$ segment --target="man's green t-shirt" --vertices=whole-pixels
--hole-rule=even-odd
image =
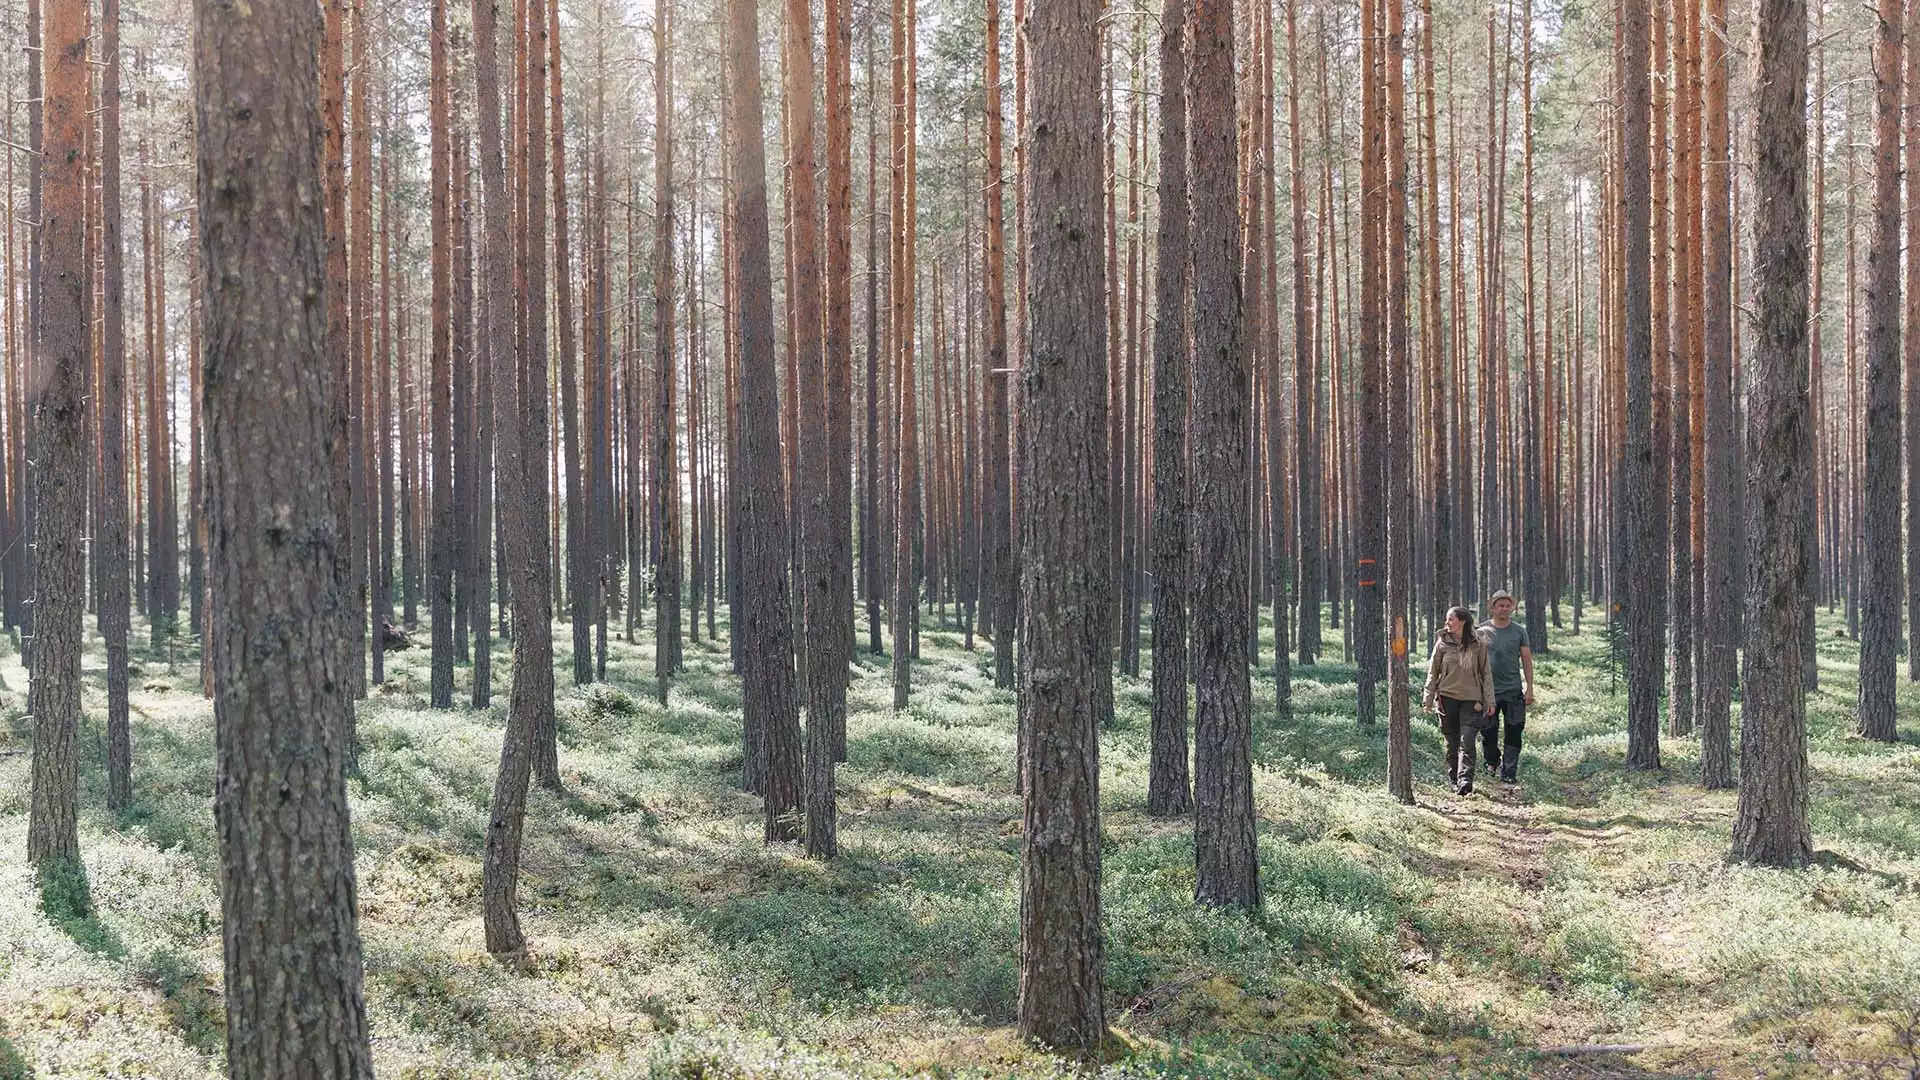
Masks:
[[[1511,619],[1503,629],[1490,621],[1482,624],[1481,628],[1490,634],[1490,655],[1492,683],[1497,696],[1519,695],[1525,691],[1520,662],[1520,650],[1527,645],[1527,632],[1523,624]]]

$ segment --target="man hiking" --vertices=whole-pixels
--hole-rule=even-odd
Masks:
[[[1492,684],[1495,697],[1493,712],[1498,714],[1499,723],[1489,722],[1482,730],[1484,760],[1489,771],[1498,768],[1501,782],[1515,783],[1527,708],[1534,703],[1534,670],[1526,627],[1511,618],[1517,604],[1509,591],[1503,589],[1493,592],[1490,605],[1490,620],[1479,628],[1489,648]],[[1504,729],[1504,749],[1501,737]]]

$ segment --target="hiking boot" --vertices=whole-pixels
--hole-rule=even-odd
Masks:
[[[1514,767],[1508,766],[1500,769],[1500,781],[1509,785],[1517,784],[1517,771]]]
[[[1455,787],[1456,794],[1462,796],[1467,796],[1473,793],[1473,781],[1469,778],[1460,780]]]

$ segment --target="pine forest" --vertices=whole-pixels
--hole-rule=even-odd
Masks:
[[[0,1078],[465,1078],[1920,1078],[1920,0],[0,0]]]

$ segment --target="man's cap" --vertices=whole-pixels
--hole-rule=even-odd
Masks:
[[[1490,598],[1489,604],[1496,603],[1501,600],[1505,599],[1510,601],[1514,600],[1513,594],[1509,591],[1505,589],[1500,589],[1493,592]]]

